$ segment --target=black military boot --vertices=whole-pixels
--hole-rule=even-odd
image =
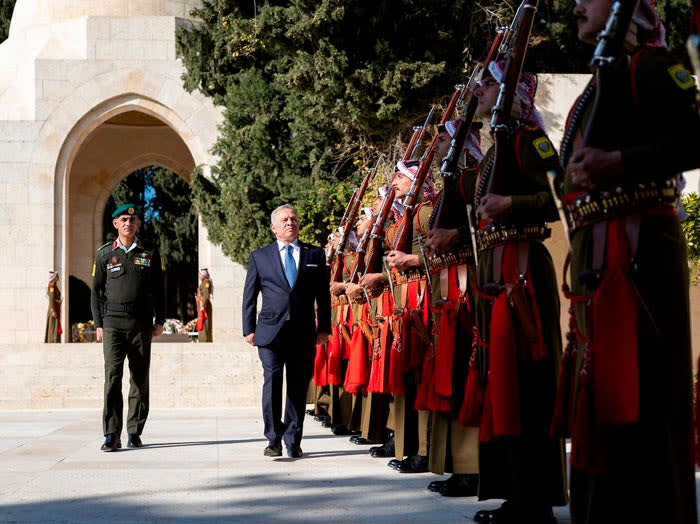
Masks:
[[[128,436],[128,441],[127,446],[130,448],[139,448],[143,447],[143,444],[138,434],[133,434],[129,433]]]
[[[407,458],[400,462],[395,469],[401,473],[422,473],[428,471],[428,456],[415,455],[414,456]]]
[[[393,436],[386,442],[380,446],[372,447],[369,449],[369,453],[372,457],[379,458],[394,456],[395,452],[395,444]]]
[[[453,497],[467,497],[476,496],[478,487],[478,474],[453,474],[438,491],[442,496]]]
[[[109,433],[111,434],[107,434],[105,440],[100,449],[106,452],[111,452],[116,451],[121,448],[121,442],[118,436],[113,433]]]

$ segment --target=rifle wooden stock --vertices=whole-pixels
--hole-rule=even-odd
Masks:
[[[486,193],[497,194],[506,194],[509,185],[505,167],[510,150],[509,137],[512,109],[518,82],[521,74],[528,46],[537,7],[537,0],[523,0],[517,11],[511,26],[511,35],[503,51],[506,56],[503,76],[497,101],[494,107],[490,126],[494,141],[495,153],[494,164],[488,184]]]
[[[586,129],[583,135],[582,147],[591,146],[605,149],[619,143],[619,130],[614,126],[609,126],[610,114],[616,114],[619,104],[619,100],[624,99],[625,93],[620,92],[620,84],[615,77],[620,74],[627,75],[627,63],[620,60],[625,54],[624,43],[638,0],[616,0],[613,4],[605,28],[598,36],[598,42],[591,61],[596,83],[596,92],[591,115]]]
[[[442,161],[441,168],[441,175],[443,179],[443,196],[438,207],[435,211],[435,218],[430,228],[435,229],[453,227],[447,223],[448,210],[452,209],[461,204],[461,199],[458,188],[454,187],[456,182],[451,179],[459,175],[459,160],[467,139],[472,128],[478,104],[478,98],[473,94],[480,81],[483,71],[487,68],[489,63],[495,58],[501,45],[504,32],[503,30],[497,33],[483,62],[476,65],[464,89],[466,101],[465,106],[459,119],[458,131],[452,139],[448,152]]]
[[[354,205],[357,197],[358,189],[359,188],[355,188],[352,194],[348,204],[340,221],[339,228],[344,228],[347,224],[347,220],[350,210]],[[327,263],[330,267],[335,262],[336,256],[338,252],[338,244],[332,245],[328,255]]]
[[[405,218],[397,233],[394,244],[393,249],[409,253],[411,252],[412,232],[412,223],[416,205],[418,201],[424,182],[429,174],[431,165],[434,157],[438,136],[436,133],[426,151],[425,157],[421,161],[414,181],[409,191],[405,197],[403,203],[405,207]],[[444,125],[450,119],[463,92],[464,86],[457,86],[452,95],[447,107],[442,116],[440,123]]]
[[[434,113],[434,107],[431,108],[423,125],[418,127],[414,127],[414,133],[410,142],[404,154],[403,160],[405,161],[414,160],[417,152],[420,150],[420,146],[425,136],[427,129],[432,121]]]
[[[342,234],[337,246],[332,263],[331,281],[337,282],[342,280],[342,253],[344,252],[350,232],[356,220],[359,209],[367,189],[377,170],[383,157],[380,157],[374,167],[365,176],[359,189],[352,194],[356,197],[351,200],[351,205],[348,206],[345,223],[343,227]]]
[[[379,214],[372,227],[369,237],[367,252],[364,258],[364,270],[362,274],[381,272],[382,268],[381,260],[383,235],[385,225],[391,211],[395,196],[395,189],[392,187],[387,194],[383,203]]]

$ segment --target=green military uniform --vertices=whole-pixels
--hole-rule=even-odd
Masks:
[[[103,425],[104,434],[120,434],[122,429],[123,403],[121,388],[124,360],[128,357],[131,376],[128,407],[127,430],[129,434],[141,435],[149,410],[149,371],[151,351],[151,339],[154,323],[162,325],[164,321],[164,294],[161,261],[157,250],[145,248],[136,238],[127,253],[117,240],[98,248],[94,263],[91,302],[95,327],[104,329],[103,347],[105,366]]]
[[[627,210],[620,215],[624,221],[636,215],[638,243],[629,274],[639,297],[636,357],[638,376],[638,423],[602,426],[591,457],[604,463],[602,471],[592,472],[571,466],[571,514],[573,523],[622,522],[649,523],[655,522],[696,523],[696,494],[691,445],[692,398],[691,385],[691,355],[687,257],[684,237],[673,209],[658,203]],[[695,83],[679,62],[664,49],[647,48],[630,54],[625,63],[631,64],[617,79],[616,92],[626,93],[615,103],[617,113],[604,113],[600,128],[612,130],[603,149],[621,152],[624,171],[614,177],[602,191],[634,195],[630,187],[665,188],[677,173],[697,166],[696,152],[700,138],[695,103]],[[597,285],[584,277],[594,266],[594,229],[600,221],[573,230],[570,279],[573,295],[593,295]],[[561,156],[568,163],[570,156],[580,145],[592,113],[595,86],[591,85],[580,99],[566,130]],[[574,306],[577,329],[586,337],[592,315],[585,302],[575,302]],[[580,374],[587,346],[580,338],[575,344],[575,367],[574,386],[579,381],[576,395],[581,396]],[[563,182],[563,195],[570,195],[585,189],[575,185],[568,172]],[[573,442],[576,451],[582,443],[575,431]],[[610,306],[613,311],[621,306],[617,299]]]
[[[45,343],[61,343],[60,337],[62,332],[60,321],[60,316],[61,294],[56,281],[49,282],[47,291],[48,299],[48,308],[45,335]]]
[[[198,307],[203,313],[202,329],[198,333],[198,342],[212,342],[213,338],[212,337],[212,310],[211,295],[212,287],[210,279],[205,277],[201,279],[198,289],[197,295],[198,297]]]
[[[473,260],[461,262],[462,268],[456,265],[457,256],[439,271],[431,271],[431,297],[433,316],[433,335],[435,348],[441,335],[439,331],[442,299],[447,298],[443,293],[455,288],[459,289],[461,283],[453,280],[461,270],[466,285],[464,301],[457,304],[455,315],[456,323],[452,372],[452,394],[449,411],[431,411],[429,468],[432,473],[442,474],[448,471],[458,475],[477,475],[479,471],[478,456],[478,428],[463,428],[457,420],[462,403],[472,344],[472,328],[474,320],[474,302],[472,281],[474,274]],[[445,179],[445,187],[439,198],[431,221],[436,221],[439,208],[446,206],[440,214],[441,223],[438,227],[446,229],[459,229],[460,241],[450,252],[454,253],[466,248],[470,253],[472,249],[467,225],[466,204],[473,201],[476,179],[476,169],[464,169],[457,180]],[[443,492],[450,495],[455,489],[446,487]],[[447,276],[448,281],[441,285],[442,276]]]
[[[416,410],[414,406],[418,387],[420,383],[420,366],[404,373],[405,395],[394,394],[390,408],[389,421],[389,427],[394,431],[395,449],[395,457],[402,460],[404,456],[417,455],[421,457],[428,457],[429,440],[428,436],[430,411],[424,410]],[[433,209],[432,203],[426,201],[419,204],[413,219],[412,230],[412,249],[411,254],[419,257],[420,266],[412,271],[420,271],[425,267],[418,238],[420,234],[425,239],[429,226],[429,222]],[[408,307],[408,282],[394,286],[394,307],[402,310]],[[394,245],[396,236],[406,218],[406,214],[400,220],[392,224],[386,231],[386,237],[387,245]],[[424,277],[420,285],[424,293],[427,284]],[[402,340],[402,348],[408,348],[409,340]],[[389,346],[386,358],[390,358],[388,353],[395,350]],[[408,333],[414,328],[410,328],[404,332]],[[391,274],[386,276],[391,279]],[[407,321],[411,322],[410,316]]]
[[[521,249],[525,250],[528,274],[525,283],[534,286],[534,300],[541,324],[536,335],[541,354],[536,357],[531,356],[522,325],[518,323],[507,333],[514,338],[513,343],[502,345],[516,353],[506,360],[515,367],[515,414],[519,419],[519,429],[505,436],[489,435],[492,420],[485,415],[500,416],[503,412],[503,404],[491,411],[487,401],[481,421],[479,499],[503,499],[521,516],[550,511],[552,506],[567,504],[563,441],[548,437],[553,410],[561,348],[558,292],[552,258],[541,240],[508,237],[495,248],[480,243],[477,285],[480,292],[477,299],[477,323],[480,340],[481,379],[486,388],[486,399],[490,397],[488,388],[497,386],[493,379],[494,339],[503,335],[500,325],[491,330],[496,297],[504,293],[506,258],[504,253],[502,267],[497,259],[499,250],[517,248],[519,272]],[[559,169],[557,154],[542,129],[520,125],[509,139],[512,153],[506,157],[507,195],[512,195],[512,206],[506,224],[520,231],[531,225],[543,227],[545,222],[554,221],[557,215],[548,187],[546,171]],[[476,208],[489,185],[495,150],[492,146],[484,157],[477,187]],[[496,322],[508,322],[515,314],[496,315]],[[502,276],[493,275],[498,264],[498,271]]]

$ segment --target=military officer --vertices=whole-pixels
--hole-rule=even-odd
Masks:
[[[103,425],[105,439],[102,451],[115,451],[121,447],[121,440],[123,401],[121,389],[124,359],[128,357],[131,376],[130,384],[127,427],[129,447],[142,447],[140,437],[149,411],[149,371],[152,337],[162,335],[164,320],[164,292],[160,257],[157,250],[144,247],[136,236],[141,222],[135,204],[123,204],[112,213],[113,224],[119,235],[114,242],[103,245],[97,251],[93,268],[93,281],[91,299],[92,312],[96,329],[97,342],[102,342],[105,362],[105,375]]]

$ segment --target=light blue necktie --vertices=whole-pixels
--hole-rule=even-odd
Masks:
[[[292,254],[293,247],[291,244],[286,246],[285,271],[285,275],[291,289],[294,285],[297,274],[297,270],[296,266],[295,261]]]

